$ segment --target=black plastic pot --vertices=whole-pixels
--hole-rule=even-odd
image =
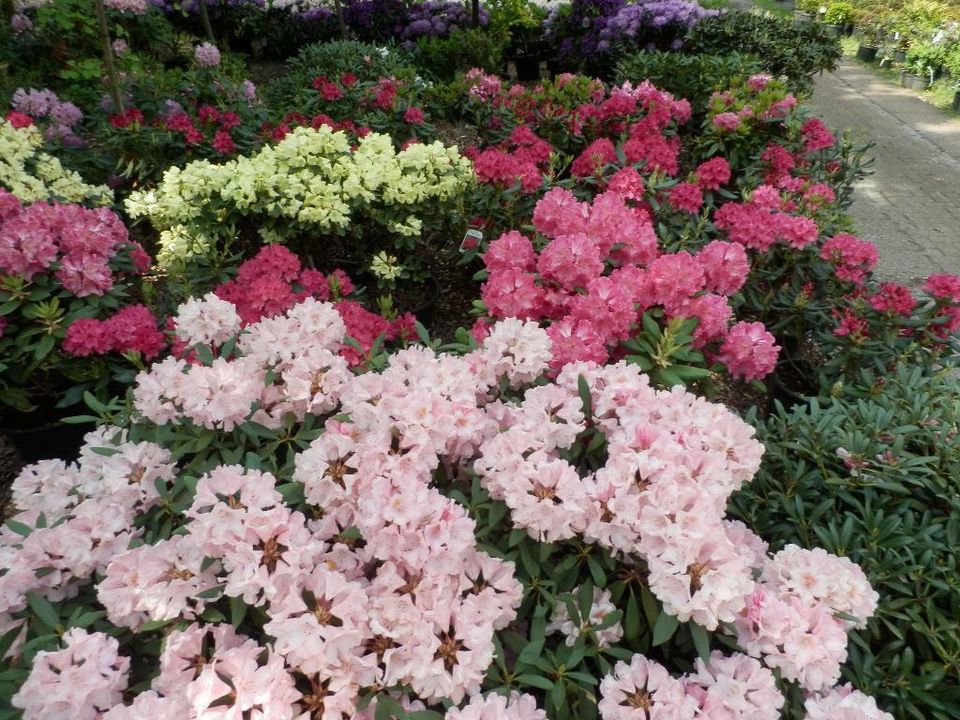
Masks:
[[[540,79],[540,57],[537,55],[522,55],[515,58],[515,63],[517,75],[517,80],[523,82],[532,82]]]
[[[9,426],[0,429],[14,447],[22,460],[28,464],[45,459],[61,459],[67,461],[76,460],[85,434],[95,429],[93,423],[70,425],[55,422],[34,426]]]
[[[830,36],[835,37],[839,37],[843,34],[844,30],[844,26],[835,24],[824,24],[824,28],[826,29]]]
[[[795,10],[793,16],[795,21],[802,22],[813,22],[813,15],[807,12]]]
[[[954,112],[960,112],[960,91],[955,91],[951,107]]]
[[[904,72],[901,72],[901,86],[908,89],[921,91],[926,89],[930,85],[929,78],[919,76]]]
[[[906,61],[906,50],[894,50],[892,53],[892,60],[897,63],[902,63]]]
[[[867,46],[861,44],[858,48],[857,53],[857,58],[865,62],[873,62],[876,58],[879,48]]]

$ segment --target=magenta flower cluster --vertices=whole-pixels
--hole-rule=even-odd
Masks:
[[[116,277],[114,270],[115,263],[130,260],[132,272],[143,272],[150,266],[150,258],[137,243],[129,240],[126,228],[118,216],[107,208],[90,209],[76,205],[63,205],[56,203],[36,203],[23,207],[15,196],[0,188],[0,274],[10,275],[30,281],[40,274],[51,274],[70,294],[80,297],[105,294],[113,287]]]
[[[741,288],[750,269],[746,253],[740,244],[712,241],[694,256],[687,252],[661,254],[649,212],[632,204],[619,188],[635,193],[643,181],[635,170],[625,167],[610,178],[611,187],[588,204],[576,200],[571,192],[557,187],[546,194],[534,207],[533,226],[547,241],[537,253],[531,239],[514,230],[493,241],[483,259],[489,275],[480,292],[491,319],[512,317],[549,322],[548,332],[555,345],[553,364],[555,370],[570,362],[588,360],[601,363],[618,354],[617,347],[636,332],[643,312],[656,307],[663,308],[668,318],[697,318],[696,346],[720,346],[718,356],[732,375],[750,380],[766,376],[775,365],[778,350],[771,335],[758,323],[738,323],[730,327],[733,311],[727,298]],[[725,174],[716,162],[702,172],[710,186]],[[482,334],[485,321],[481,320],[475,330]]]

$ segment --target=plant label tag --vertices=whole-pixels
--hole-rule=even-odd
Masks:
[[[460,253],[472,251],[478,248],[483,238],[483,234],[480,230],[474,229],[468,229],[466,232],[459,248]]]

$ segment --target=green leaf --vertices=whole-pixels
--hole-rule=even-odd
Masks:
[[[33,530],[28,526],[12,519],[8,519],[5,524],[8,527],[16,533],[24,537],[29,536]]]
[[[542,676],[529,673],[524,673],[516,677],[516,681],[520,684],[545,690],[551,690],[554,684],[551,680]]]
[[[709,660],[710,652],[710,640],[708,632],[704,628],[693,622],[689,622],[688,626],[694,645],[700,658],[705,661]]]
[[[583,413],[586,418],[591,418],[593,414],[592,403],[592,398],[588,381],[584,375],[578,375],[578,392],[582,403]]]
[[[236,629],[240,626],[247,614],[247,606],[241,597],[231,597],[229,601],[230,609],[230,622]]]
[[[633,640],[640,636],[640,609],[634,592],[630,589],[627,603],[626,612],[624,618],[624,627],[625,635],[628,640]]]
[[[35,616],[41,620],[46,626],[55,631],[60,623],[59,613],[51,602],[32,591],[27,593],[27,597],[28,603]]]
[[[653,638],[652,643],[654,647],[663,644],[672,638],[679,626],[679,621],[676,616],[670,615],[662,610],[653,628]]]

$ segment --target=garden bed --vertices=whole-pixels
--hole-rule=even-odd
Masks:
[[[945,669],[951,655],[913,624],[905,647],[903,608],[921,599],[895,580],[911,559],[848,552],[850,535],[890,528],[855,499],[865,481],[895,493],[910,488],[938,433],[956,436],[953,415],[916,415],[913,404],[872,443],[868,416],[857,416],[855,438],[835,418],[788,443],[772,377],[790,386],[785,357],[805,368],[793,419],[883,393],[885,377],[922,389],[955,348],[960,319],[960,277],[937,273],[916,290],[875,279],[876,247],[848,232],[850,189],[863,174],[863,148],[845,142],[802,108],[811,70],[835,64],[838,45],[820,29],[756,15],[715,16],[699,7],[573,3],[544,16],[534,6],[485,8],[472,28],[460,4],[344,2],[343,14],[203,5],[224,38],[199,38],[210,18],[109,1],[105,25],[75,24],[91,68],[102,50],[121,67],[113,98],[101,99],[91,78],[28,64],[51,39],[51,8],[43,6],[11,21],[17,83],[0,134],[10,165],[0,167],[0,378],[4,400],[27,413],[45,384],[62,383],[62,404],[97,424],[74,461],[45,460],[16,477],[0,542],[0,716],[18,718],[198,717],[453,720],[493,717],[551,720],[729,716],[755,719],[948,717],[958,687]],[[506,54],[529,54],[546,38],[554,67],[596,69],[604,78],[564,72],[543,83],[514,84],[497,75]],[[937,533],[957,534],[946,484],[956,459],[953,446],[942,442],[943,466],[923,475]],[[255,87],[247,60],[228,45],[291,58]],[[954,608],[956,593],[940,588],[929,601]],[[921,446],[908,445],[910,423],[930,434]],[[371,43],[328,40],[346,28]],[[901,467],[891,482],[875,470]]]

